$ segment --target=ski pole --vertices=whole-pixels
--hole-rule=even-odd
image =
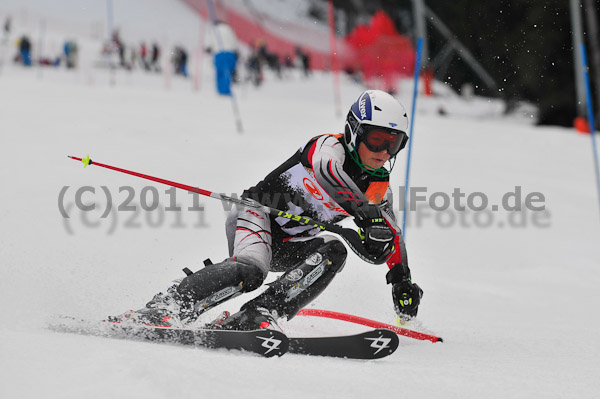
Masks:
[[[94,165],[156,182],[178,188],[222,201],[253,208],[260,210],[275,217],[283,217],[297,222],[306,225],[317,227],[324,231],[328,231],[339,235],[358,256],[363,260],[372,264],[381,264],[386,261],[386,257],[374,257],[367,252],[358,233],[351,229],[341,227],[331,223],[321,222],[307,217],[294,214],[276,209],[245,198],[236,198],[213,192],[196,187],[140,173],[93,161],[93,163],[88,154],[85,158],[80,158],[73,156],[67,156],[71,159],[82,162],[85,168],[89,165]]]

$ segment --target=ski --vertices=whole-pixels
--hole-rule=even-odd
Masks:
[[[256,353],[265,357],[282,356],[288,350],[288,338],[280,331],[265,329],[245,331],[212,329],[191,329],[155,326],[122,326],[117,323],[109,327],[118,334],[122,332],[124,338],[137,338],[154,342],[171,343],[197,346],[215,349],[239,350]]]
[[[207,329],[192,329],[169,327],[140,325],[110,322],[106,321],[95,323],[66,317],[62,317],[59,322],[49,324],[49,328],[55,331],[114,338],[176,344],[218,349],[238,350],[255,353],[265,357],[282,356],[288,349],[288,337],[280,331],[265,329],[245,331],[235,330]]]
[[[398,336],[392,331],[385,329],[374,329],[361,334],[330,337],[289,338],[289,353],[322,356],[336,357],[358,359],[377,359],[385,357],[392,354],[398,348],[399,342]]]
[[[239,350],[258,354],[265,357],[281,356],[286,353],[356,359],[378,359],[391,355],[398,348],[399,340],[395,333],[386,329],[375,329],[360,334],[329,337],[289,337],[277,330],[263,329],[247,331],[199,328],[183,328],[141,325],[103,321],[94,322],[66,316],[62,316],[48,324],[50,329],[59,332],[123,339],[175,344],[217,349]]]

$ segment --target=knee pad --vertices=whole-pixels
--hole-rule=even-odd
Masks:
[[[341,241],[336,239],[331,239],[318,249],[321,251],[327,253],[332,263],[331,267],[336,273],[341,271],[345,264],[347,256],[347,251],[345,246]]]

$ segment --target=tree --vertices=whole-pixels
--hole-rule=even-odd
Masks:
[[[526,100],[536,104],[540,111],[539,123],[572,126],[576,114],[573,69],[573,49],[568,1],[562,0],[499,0],[492,2],[483,2],[479,0],[426,0],[427,6],[440,17],[456,36],[474,55],[501,88],[499,92],[491,93],[456,54],[448,64],[444,76],[435,76],[457,90],[467,81],[477,85],[476,92],[486,95],[502,96],[509,103]],[[341,7],[347,15],[363,12],[373,13],[373,9],[384,9],[397,25],[399,32],[412,31],[401,18],[402,10],[411,9],[411,0],[375,0],[364,3],[368,5],[360,9],[351,1],[335,0],[334,4]],[[429,47],[432,58],[441,51],[447,41],[429,25],[430,40]],[[355,15],[347,21],[355,21],[361,19]],[[349,30],[354,27],[349,23]]]

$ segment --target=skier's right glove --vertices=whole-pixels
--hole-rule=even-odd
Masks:
[[[373,205],[369,205],[359,210],[355,215],[355,223],[360,229],[360,234],[367,252],[374,257],[379,259],[386,258],[394,251],[394,245],[395,233],[388,225],[382,215],[380,209]]]

